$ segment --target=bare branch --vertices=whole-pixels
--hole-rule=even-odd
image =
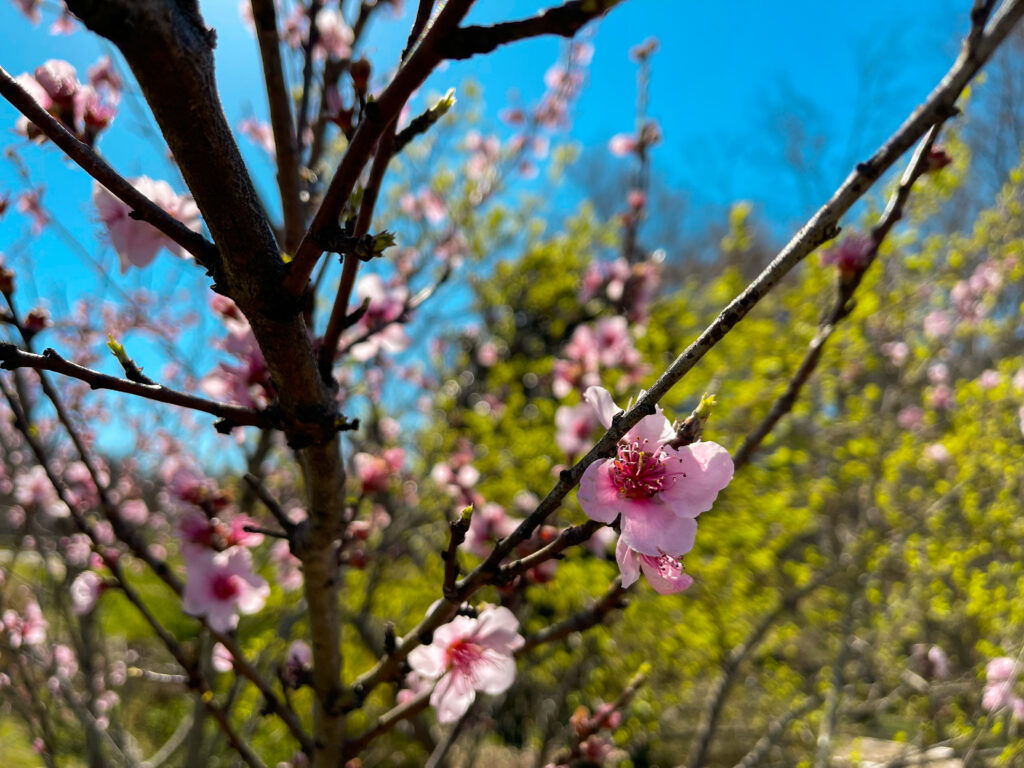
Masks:
[[[292,119],[291,102],[281,57],[276,10],[273,0],[252,0],[251,4],[261,56],[267,92],[271,125],[273,131],[277,171],[277,181],[281,197],[284,222],[284,250],[289,253],[298,246],[304,227],[299,178],[300,155]]]
[[[150,200],[110,167],[93,149],[73,135],[68,129],[38,104],[4,69],[0,68],[0,94],[30,120],[74,162],[133,210],[134,215],[153,226],[187,251],[202,265],[208,267],[215,265],[219,257],[216,246],[198,233],[193,231]]]
[[[601,16],[623,0],[573,0],[561,6],[549,9],[531,18],[487,26],[459,27],[441,43],[441,51],[444,58],[457,60],[468,59],[475,55],[488,53],[501,46],[529,38],[545,35],[556,35],[568,38],[573,37],[584,25]]]
[[[220,403],[167,388],[157,384],[146,384],[112,376],[79,365],[64,358],[52,349],[45,349],[41,355],[30,353],[8,342],[0,342],[0,368],[11,370],[24,367],[54,372],[86,382],[93,389],[106,389],[139,396],[144,398],[210,414],[221,419],[217,429],[224,431],[237,426],[255,426],[263,428],[274,428],[277,421],[270,413],[241,406]]]
[[[625,597],[627,589],[622,587],[620,577],[615,577],[605,594],[590,607],[556,624],[552,625],[525,639],[525,644],[515,651],[517,656],[524,655],[538,646],[562,639],[576,632],[584,631],[603,622],[612,611],[625,608],[627,604]]]

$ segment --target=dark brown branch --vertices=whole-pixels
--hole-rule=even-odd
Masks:
[[[838,325],[854,309],[853,298],[866,272],[875,261],[879,248],[894,225],[902,216],[904,207],[914,184],[928,169],[929,155],[942,125],[942,120],[931,128],[916,150],[897,188],[890,198],[886,208],[871,232],[871,246],[861,265],[850,274],[839,273],[836,285],[836,294],[832,307],[823,318],[803,360],[788,384],[786,390],[773,404],[765,418],[750,432],[734,455],[734,465],[737,469],[745,465],[782,418],[792,410],[800,393],[818,365],[826,344]]]
[[[417,8],[417,12],[404,50],[401,57],[403,61],[405,60],[418,41],[428,21],[434,6],[434,0],[419,0]]]
[[[313,77],[313,50],[318,41],[319,31],[316,25],[317,16],[323,5],[322,0],[311,0],[307,13],[309,28],[307,40],[304,46],[303,80],[297,124],[297,136],[298,148],[300,156],[304,148],[305,140],[304,136],[308,121],[309,96]]]
[[[41,355],[27,352],[8,342],[0,342],[0,368],[11,370],[22,368],[50,371],[86,382],[93,389],[105,389],[139,396],[148,399],[210,414],[224,421],[217,429],[241,426],[255,426],[263,428],[274,428],[276,420],[271,414],[246,407],[216,402],[154,384],[149,385],[112,376],[78,365],[64,358],[52,349],[45,349]]]
[[[345,752],[347,756],[356,755],[377,737],[387,732],[399,722],[414,716],[425,709],[429,701],[431,691],[425,691],[406,702],[393,708],[379,717],[377,722],[357,737],[347,742],[345,746]]]
[[[290,254],[298,245],[304,228],[299,175],[300,157],[292,117],[291,102],[281,57],[276,9],[273,0],[252,0],[251,4],[256,28],[267,92],[271,125],[274,138],[278,186],[281,196],[284,225],[284,250]]]
[[[467,507],[462,513],[458,519],[449,523],[450,535],[448,547],[442,556],[445,565],[442,592],[446,599],[453,600],[457,599],[456,584],[459,571],[458,558],[458,548],[464,542],[471,523],[472,507]]]
[[[248,485],[272,515],[285,532],[290,535],[296,527],[280,504],[257,476],[251,472],[246,472],[244,479]]]
[[[150,200],[115,171],[90,147],[81,141],[37,103],[4,69],[0,68],[0,94],[24,115],[74,162],[109,191],[132,209],[134,216],[154,227],[194,256],[197,262],[209,268],[217,264],[218,254],[216,246],[198,233],[193,231]]]
[[[604,524],[592,520],[577,526],[571,526],[563,529],[555,539],[540,549],[520,559],[501,566],[494,581],[499,585],[508,583],[521,574],[553,558],[557,557],[567,548],[578,545],[591,538]]]
[[[466,59],[476,55],[488,53],[503,45],[542,35],[556,35],[568,38],[572,37],[584,26],[619,4],[623,0],[573,0],[561,6],[549,9],[529,19],[501,23],[490,26],[471,26],[458,28],[441,43],[443,58],[459,60]]]

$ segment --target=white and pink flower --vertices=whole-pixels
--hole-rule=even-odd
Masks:
[[[253,614],[262,609],[270,590],[267,582],[253,571],[250,551],[240,547],[233,547],[222,552],[187,550],[193,554],[186,557],[188,576],[183,595],[183,604],[185,612],[191,615],[205,618],[210,628],[215,631],[226,632],[237,626],[239,614],[246,615]]]
[[[515,673],[514,651],[523,645],[524,639],[519,633],[519,622],[511,611],[503,607],[490,607],[481,611],[478,618],[459,616],[436,630],[431,644],[418,647],[411,652],[408,659],[414,674],[425,680],[437,680],[429,701],[436,710],[441,723],[450,723],[459,719],[473,702],[478,691],[494,695],[503,693],[514,683]]]

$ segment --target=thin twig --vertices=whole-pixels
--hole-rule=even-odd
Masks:
[[[853,298],[865,274],[876,259],[880,247],[896,222],[902,218],[904,206],[917,179],[928,171],[929,154],[944,121],[940,121],[933,126],[919,144],[897,188],[891,196],[886,208],[871,232],[871,245],[861,264],[851,273],[838,273],[836,285],[836,294],[832,307],[822,319],[802,361],[783,394],[776,400],[763,420],[745,438],[733,457],[735,467],[739,468],[746,464],[781,419],[792,410],[800,393],[819,363],[826,343],[833,334],[838,324],[851,313],[854,307]]]
[[[308,115],[309,97],[313,73],[313,50],[318,41],[319,31],[316,23],[317,17],[323,5],[322,0],[311,0],[307,13],[309,24],[308,36],[304,48],[303,79],[297,123],[297,145],[300,158],[306,141],[304,136],[308,122]]]
[[[24,367],[44,371],[50,371],[86,382],[93,389],[106,389],[139,396],[144,398],[210,414],[222,420],[217,426],[219,432],[238,426],[257,426],[265,429],[274,427],[277,420],[269,413],[242,406],[220,403],[167,388],[157,384],[149,385],[105,374],[79,365],[64,358],[52,349],[45,349],[41,355],[30,353],[8,342],[0,342],[0,367],[10,370]]]
[[[802,704],[786,713],[772,722],[763,736],[758,740],[750,751],[736,764],[733,768],[756,768],[764,764],[764,759],[769,751],[778,741],[793,722],[814,709],[822,702],[820,696],[814,695]]]
[[[268,99],[270,118],[274,139],[278,186],[281,197],[284,223],[284,250],[289,253],[297,246],[303,231],[303,208],[300,197],[299,150],[293,125],[291,103],[281,57],[276,9],[273,0],[252,0],[251,4],[261,56]]]
[[[547,627],[533,635],[527,637],[523,645],[514,652],[518,656],[525,654],[539,646],[562,639],[573,633],[583,631],[601,623],[612,611],[626,607],[625,595],[628,590],[622,587],[620,577],[616,577],[607,590],[592,606],[556,624]]]

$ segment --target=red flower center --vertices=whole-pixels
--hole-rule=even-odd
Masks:
[[[619,494],[630,499],[638,499],[649,498],[663,490],[667,471],[665,465],[665,459],[661,451],[650,452],[642,448],[639,439],[632,442],[619,445],[617,457],[611,470],[611,479]]]
[[[213,595],[219,600],[225,601],[230,600],[238,596],[240,590],[235,575],[222,573],[214,576],[212,581],[211,588]]]
[[[466,677],[472,680],[475,676],[474,671],[484,657],[483,648],[467,639],[459,639],[448,647],[446,654],[447,666],[455,673]]]

